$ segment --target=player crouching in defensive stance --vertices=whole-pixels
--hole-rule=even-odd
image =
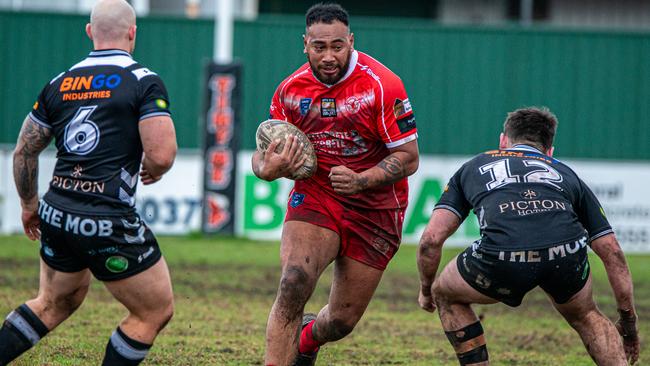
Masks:
[[[296,181],[288,203],[280,250],[282,273],[276,299],[269,316],[266,335],[266,365],[313,365],[319,348],[323,343],[340,340],[349,334],[363,315],[388,263],[399,248],[404,211],[407,205],[408,185],[406,177],[414,173],[418,166],[417,132],[412,109],[402,82],[395,74],[371,57],[353,49],[354,39],[349,30],[347,13],[337,4],[317,4],[307,11],[304,48],[308,61],[280,84],[271,102],[271,118],[284,120],[295,125],[307,134],[315,149],[319,166],[311,178]],[[278,143],[271,144],[265,153],[255,152],[252,163],[253,170],[258,177],[268,180],[291,176],[304,157],[296,152],[296,139],[289,138],[282,153],[275,152]],[[304,307],[310,297],[321,274],[332,263],[336,264],[328,303],[316,317],[305,316],[299,333]]]
[[[501,135],[499,149],[481,154],[466,163],[454,174],[436,206],[420,242],[417,261],[421,280],[419,303],[424,310],[432,312],[437,308],[445,332],[456,353],[461,365],[488,365],[488,354],[482,326],[469,305],[502,302],[513,307],[520,305],[525,294],[539,285],[549,296],[553,305],[579,334],[588,352],[598,365],[626,365],[629,359],[633,364],[638,359],[639,347],[631,277],[623,253],[596,197],[583,181],[568,167],[552,157],[557,120],[548,109],[526,108],[509,113]],[[603,262],[619,309],[620,319],[615,326],[597,308],[592,297],[592,281],[587,253],[588,244]],[[436,279],[443,244],[457,229],[472,208],[479,219],[481,238],[451,261]]]
[[[130,55],[135,45],[136,30],[134,9],[123,0],[99,0],[94,7],[86,31],[96,49],[88,57],[46,84],[31,112],[24,122],[14,154],[14,178],[21,201],[24,232],[31,240],[41,240],[40,284],[37,297],[21,305],[8,315],[0,331],[0,365],[5,365],[30,348],[72,314],[82,303],[87,293],[92,273],[130,311],[108,340],[103,362],[104,366],[137,365],[143,360],[157,335],[173,314],[173,298],[169,272],[154,235],[136,213],[134,205],[139,169],[143,184],[154,184],[172,165],[176,152],[175,132],[168,108],[168,97],[162,80],[154,73],[135,62]],[[37,191],[38,155],[56,137],[57,161],[49,189],[39,204]]]

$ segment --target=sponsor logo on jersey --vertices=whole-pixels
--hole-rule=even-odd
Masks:
[[[366,142],[356,129],[349,131],[324,131],[316,133],[312,133],[308,134],[308,137],[316,151],[320,151],[339,156],[352,156],[361,154],[367,152],[368,148]]]
[[[104,74],[98,74],[96,75],[69,77],[64,78],[60,84],[59,91],[63,93],[62,98],[63,101],[85,100],[92,99],[102,99],[111,98],[111,90],[106,89],[113,89],[120,85],[121,81],[121,76],[117,74],[112,74],[108,75]]]
[[[390,248],[390,245],[388,241],[380,237],[376,237],[372,242],[372,246],[378,251],[383,254],[387,254]]]
[[[405,133],[412,130],[416,128],[416,124],[415,117],[412,113],[411,115],[397,120],[397,124],[399,129],[401,133]]]
[[[478,273],[476,277],[475,282],[478,286],[484,289],[486,289],[490,288],[491,284],[491,279],[490,279],[481,273]]]
[[[321,117],[336,117],[337,115],[337,110],[335,100],[335,98],[322,98],[321,103]]]
[[[499,260],[504,261],[526,263],[535,263],[545,261],[552,261],[559,257],[559,258],[563,258],[569,255],[577,253],[580,250],[586,247],[587,243],[587,237],[581,237],[581,238],[572,242],[558,245],[546,249],[538,250],[512,251],[500,251],[498,257]]]
[[[45,245],[43,245],[43,251],[46,256],[52,257],[54,256],[54,252],[49,246]]]
[[[87,251],[88,255],[93,256],[98,255],[117,254],[119,250],[116,246],[109,246],[111,247],[107,247],[96,249],[92,249]]]
[[[168,104],[164,99],[160,99],[160,98],[155,100],[155,104],[160,108],[162,109],[166,109],[168,108]]]
[[[80,178],[82,175],[83,168],[78,164],[74,167],[72,174],[71,172],[72,177],[76,178]]]
[[[295,208],[301,205],[304,201],[305,195],[300,193],[294,192],[292,195],[289,203],[291,207]]]
[[[553,211],[566,211],[567,203],[555,200],[545,199],[533,199],[531,198],[527,200],[503,202],[498,205],[500,215],[501,214],[515,212],[517,215],[522,216],[539,213]]]
[[[54,176],[50,184],[52,188],[53,187],[70,191],[82,192],[87,193],[104,193],[105,189],[105,182],[100,182],[87,180],[83,180],[65,177],[58,176]],[[75,174],[73,171],[73,175]]]
[[[117,273],[123,272],[127,270],[129,265],[128,261],[125,257],[121,256],[111,256],[106,260],[105,265],[105,266],[110,272]]]
[[[60,87],[60,92],[87,90],[94,90],[113,89],[120,85],[121,81],[120,75],[116,74],[104,75],[106,74],[100,74],[96,75],[67,77],[62,80]]]
[[[520,196],[525,199],[530,200],[537,198],[538,198],[539,194],[536,192],[530,189],[528,189],[520,193]]]
[[[140,263],[151,255],[154,251],[154,247],[150,246],[148,250],[144,253],[138,256],[138,263]]]
[[[93,99],[104,99],[111,98],[111,91],[103,90],[101,91],[84,92],[72,93],[64,93],[62,96],[62,101],[86,100]]]
[[[492,157],[517,157],[524,158],[522,157],[529,158],[539,160],[544,162],[548,164],[554,164],[559,162],[553,158],[543,155],[536,153],[530,153],[518,151],[496,150],[490,150],[483,153]]]
[[[395,118],[399,118],[413,111],[410,102],[408,98],[407,98],[403,100],[397,99],[395,99],[394,106],[393,106]]]
[[[312,102],[312,98],[302,98],[300,101],[300,114],[304,116],[305,115],[307,114],[310,108]]]
[[[353,96],[347,98],[345,104],[346,110],[350,113],[356,113],[360,110],[361,104],[361,103],[357,97]]]
[[[113,223],[109,220],[100,219],[96,220],[88,217],[81,217],[65,213],[49,205],[41,199],[38,210],[38,214],[42,221],[52,226],[74,234],[89,237],[97,236],[102,237],[109,237],[113,232]]]

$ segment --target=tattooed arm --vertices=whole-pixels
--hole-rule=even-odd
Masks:
[[[364,190],[388,184],[392,184],[412,174],[417,170],[419,162],[419,154],[417,140],[415,140],[390,150],[390,154],[374,167],[359,173],[356,173],[350,169],[344,166],[337,166],[332,168],[330,174],[330,181],[335,191],[340,194],[347,195],[355,194]]]
[[[599,237],[591,242],[590,246],[603,262],[616,302],[618,308],[619,318],[615,325],[623,340],[624,350],[631,365],[636,363],[639,357],[640,349],[640,342],[638,333],[637,318],[634,302],[633,287],[633,283],[627,262],[624,254],[614,234],[613,233]]]
[[[38,187],[37,183],[38,175],[38,156],[47,146],[52,139],[51,130],[36,123],[28,117],[24,120],[13,156],[13,171],[15,184],[21,201],[23,226],[26,234],[30,239],[35,240],[39,238],[40,234],[38,228],[40,221],[37,214],[38,206]]]

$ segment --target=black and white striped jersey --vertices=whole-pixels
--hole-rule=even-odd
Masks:
[[[541,249],[570,242],[575,251],[595,239],[613,231],[596,197],[585,183],[568,166],[530,146],[518,145],[511,149],[489,151],[477,156],[463,165],[450,180],[435,209],[446,209],[454,213],[463,221],[472,209],[478,218],[481,234],[480,245],[487,249],[512,251]]]
[[[136,188],[143,150],[138,129],[138,121],[155,116],[170,116],[168,95],[162,80],[158,75],[134,61],[128,52],[121,50],[98,50],[90,53],[88,57],[53,79],[43,88],[29,116],[35,123],[52,130],[57,150],[57,161],[49,189],[44,198],[49,203],[72,212],[106,215],[117,215],[134,212]]]

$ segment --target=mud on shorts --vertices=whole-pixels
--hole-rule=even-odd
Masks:
[[[477,291],[483,294],[513,307],[519,306],[525,294],[538,285],[559,304],[566,303],[574,295],[582,289],[588,280],[590,269],[587,253],[586,238],[582,238],[573,242],[542,249],[517,251],[499,251],[487,250],[475,242],[457,257],[457,267],[464,280]]]
[[[56,208],[41,200],[39,207],[41,238],[40,255],[44,262],[53,269],[63,272],[77,272],[88,268],[99,281],[112,281],[127,278],[144,271],[158,262],[162,255],[154,235],[136,213],[130,215],[110,216],[81,215]]]
[[[347,207],[333,197],[315,188],[304,187],[299,191],[293,190],[290,195],[285,221],[301,221],[332,230],[340,236],[341,244],[338,255],[348,257],[369,266],[383,271],[398,249],[401,241],[402,226],[404,219],[404,209],[394,209],[371,210]]]

